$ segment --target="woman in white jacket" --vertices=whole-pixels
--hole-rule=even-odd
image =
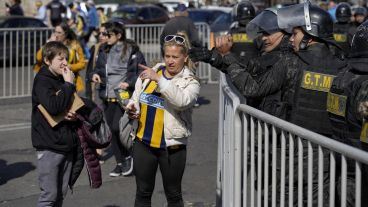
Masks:
[[[138,119],[138,127],[136,137],[133,148],[133,155],[134,167],[133,171],[135,175],[137,188],[135,202],[135,207],[146,206],[151,206],[151,197],[154,189],[156,173],[158,166],[160,167],[165,193],[169,207],[184,206],[182,197],[181,184],[186,162],[186,146],[188,137],[191,135],[192,125],[191,115],[193,107],[199,94],[200,84],[193,72],[188,66],[190,61],[188,57],[189,46],[188,41],[184,36],[178,35],[169,35],[165,37],[164,50],[164,63],[158,64],[152,68],[141,65],[143,71],[136,83],[135,91],[127,107],[130,118]]]

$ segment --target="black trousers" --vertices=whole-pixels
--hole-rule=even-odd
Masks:
[[[119,121],[122,116],[123,116],[124,112],[117,102],[109,102],[105,101],[104,104],[104,110],[107,123],[109,126],[112,133],[112,137],[111,144],[112,150],[117,163],[122,163],[127,155],[129,157],[129,153],[122,145],[119,138]]]
[[[135,175],[137,188],[135,202],[135,207],[151,207],[151,198],[154,190],[156,174],[158,166],[159,166],[162,175],[162,179],[165,193],[168,204],[168,207],[182,207],[184,206],[182,197],[181,184],[186,162],[186,145],[177,145],[181,147],[174,149],[158,149],[147,146],[140,141],[136,139],[133,148],[133,159],[134,163],[133,167],[133,171]]]

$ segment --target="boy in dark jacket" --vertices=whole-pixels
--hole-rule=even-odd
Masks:
[[[45,206],[62,206],[63,199],[66,194],[71,174],[73,157],[73,152],[76,148],[78,143],[75,126],[73,122],[77,120],[75,111],[68,111],[74,93],[76,90],[74,83],[74,74],[67,66],[68,48],[59,42],[53,41],[48,43],[44,46],[42,57],[45,65],[35,77],[32,92],[32,145],[36,148],[37,152],[39,179],[39,183],[41,191],[38,202],[38,207]],[[52,128],[37,108],[40,103],[50,115],[54,116],[64,114],[64,120]]]

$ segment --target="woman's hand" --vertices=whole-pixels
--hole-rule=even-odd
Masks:
[[[158,82],[160,77],[153,69],[147,66],[140,64],[137,65],[144,71],[140,74],[141,75],[139,77],[143,80],[148,79]]]
[[[128,117],[131,119],[138,119],[140,115],[139,111],[138,111],[133,102],[132,102],[128,104],[125,109],[126,111],[127,114],[128,112]]]
[[[97,83],[101,83],[101,79],[99,75],[97,74],[93,74],[92,79],[93,82]]]
[[[124,90],[127,90],[129,86],[130,85],[126,82],[121,82],[120,84],[119,82],[119,87]]]
[[[72,111],[68,111],[68,112],[64,117],[65,120],[70,121],[76,121],[77,120],[77,116],[76,112]]]

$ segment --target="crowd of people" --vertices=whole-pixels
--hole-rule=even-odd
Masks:
[[[150,206],[158,167],[161,171],[168,206],[183,206],[181,183],[186,161],[186,148],[192,127],[191,114],[199,95],[200,85],[195,69],[198,62],[209,63],[216,69],[228,75],[233,84],[246,99],[249,105],[270,114],[315,132],[367,151],[368,136],[366,119],[368,115],[367,83],[368,33],[367,11],[365,7],[353,7],[345,2],[337,4],[334,12],[309,3],[297,4],[276,9],[271,7],[257,12],[251,2],[243,1],[235,5],[233,13],[234,21],[227,35],[217,37],[215,47],[210,50],[201,44],[193,24],[187,16],[186,7],[180,4],[176,11],[176,16],[167,23],[160,37],[163,62],[151,67],[147,66],[146,60],[135,41],[127,38],[124,23],[107,21],[100,8],[95,8],[93,0],[86,1],[86,13],[80,3],[69,4],[70,17],[62,16],[68,9],[57,0],[43,6],[41,1],[36,1],[38,12],[35,16],[52,25],[55,29],[47,42],[37,53],[36,75],[32,95],[32,142],[37,151],[41,191],[38,206],[61,205],[73,171],[75,152],[81,149],[76,126],[80,120],[77,112],[71,111],[63,115],[65,120],[55,127],[48,126],[37,106],[42,105],[53,115],[64,113],[74,93],[84,95],[102,108],[111,133],[111,148],[117,165],[110,173],[111,177],[135,175],[137,189],[134,206]],[[126,149],[120,141],[119,119],[125,114],[138,123],[135,133],[133,149]],[[329,157],[327,151],[324,155],[324,193],[329,191]],[[355,193],[355,168],[348,167],[348,193]],[[13,0],[13,4],[8,5],[9,14],[23,14],[19,0]],[[363,165],[362,193],[368,193],[368,169]],[[124,107],[119,102],[119,94],[122,90],[128,94],[129,102]],[[103,164],[104,150],[96,148],[95,157]],[[347,206],[355,206],[354,196],[348,196]],[[313,183],[313,196],[317,198],[318,181]],[[86,69],[86,80],[82,80],[79,71]],[[368,205],[368,197],[362,196],[362,206]],[[336,182],[341,185],[341,176],[337,175]],[[307,179],[303,178],[304,186],[307,191]],[[313,175],[314,182],[318,175],[316,171]],[[303,162],[303,169],[307,168],[307,162]],[[51,163],[55,167],[49,172]],[[315,163],[318,157],[314,156]]]

